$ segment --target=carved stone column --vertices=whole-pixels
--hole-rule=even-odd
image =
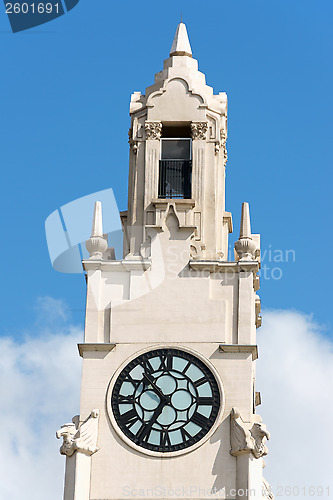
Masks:
[[[149,224],[148,216],[147,212],[153,212],[153,214],[150,213],[151,218],[155,220],[155,210],[152,206],[152,201],[158,198],[159,161],[160,157],[160,141],[162,133],[162,123],[159,121],[152,121],[146,120],[145,124],[146,140],[145,172],[144,199],[144,206],[145,214],[144,225]]]
[[[63,438],[63,443],[60,449],[60,453],[66,456],[66,465],[64,495],[64,500],[90,500],[90,483],[91,461],[91,456],[99,450],[97,446],[98,431],[99,413],[99,409],[94,409],[86,420],[79,426],[79,415],[73,418],[71,423],[63,425],[56,433],[57,439]]]
[[[203,202],[204,204],[205,174],[206,138],[208,127],[208,123],[205,121],[201,122],[197,121],[193,121],[191,124],[192,148],[192,198],[196,200],[196,204],[194,214],[194,223],[197,227],[196,231],[196,235],[193,242],[192,256],[196,256],[198,259],[202,258],[202,251],[204,248],[205,237],[202,233],[205,225],[204,220],[205,216]]]
[[[237,482],[236,486],[237,490],[236,497],[237,500],[252,500],[252,498],[261,498],[263,486],[261,472],[262,466],[262,462],[261,458],[269,452],[265,444],[266,440],[270,438],[270,435],[262,421],[261,417],[256,414],[252,415],[250,422],[245,422],[236,408],[233,408],[230,415],[230,441],[231,447],[230,454],[237,458]]]

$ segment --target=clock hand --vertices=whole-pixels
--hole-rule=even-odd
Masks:
[[[142,440],[147,436],[149,435],[152,426],[156,421],[159,416],[162,412],[164,407],[169,403],[169,399],[165,397],[163,397],[160,402],[158,406],[155,410],[152,416],[147,424],[141,428],[137,435],[138,439]]]
[[[156,385],[154,380],[146,373],[144,373],[143,376],[143,378],[147,380],[152,387],[153,389],[158,395],[161,399],[161,400],[165,398],[165,396],[162,392],[160,388]]]

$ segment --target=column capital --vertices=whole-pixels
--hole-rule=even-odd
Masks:
[[[202,122],[196,121],[192,121],[191,124],[191,131],[192,139],[195,140],[206,140],[206,133],[208,129],[208,124],[206,121]]]
[[[146,120],[145,122],[145,126],[146,138],[152,140],[160,140],[162,132],[162,123],[159,121],[150,121]]]

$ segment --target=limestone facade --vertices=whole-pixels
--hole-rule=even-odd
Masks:
[[[251,233],[248,204],[243,204],[241,229],[234,260],[228,262],[228,236],[232,229],[231,213],[225,211],[225,184],[227,121],[227,97],[224,92],[214,95],[192,54],[185,27],[182,22],[178,27],[169,58],[164,63],[164,69],[155,75],[155,83],[143,93],[134,92],[130,105],[131,125],[129,135],[130,153],[128,211],[122,213],[124,232],[124,256],[122,260],[110,260],[103,233],[101,206],[96,204],[92,235],[86,244],[91,257],[82,263],[87,274],[87,298],[84,342],[78,346],[83,359],[80,415],[76,422],[57,432],[64,439],[61,453],[67,454],[64,500],[117,500],[125,498],[200,498],[256,499],[267,498],[270,492],[262,477],[263,457],[267,452],[266,441],[270,436],[254,409],[260,398],[255,386],[255,363],[257,358],[256,329],[260,324],[260,299],[256,292],[259,287],[260,237]],[[121,370],[139,354],[160,346],[178,348],[194,354],[212,371],[219,385],[221,404],[216,422],[208,434],[196,445],[181,452],[160,453],[147,451],[124,437],[115,423],[110,402],[112,388]],[[191,147],[192,174],[189,198],[160,197],[159,184],[162,141],[173,131],[183,131]],[[77,431],[84,432],[84,447]]]

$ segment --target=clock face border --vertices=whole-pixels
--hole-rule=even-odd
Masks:
[[[176,344],[155,344],[138,351],[126,359],[116,371],[110,380],[106,396],[106,403],[108,416],[113,428],[121,439],[129,446],[141,454],[145,454],[151,456],[163,458],[168,458],[189,453],[201,446],[210,438],[222,421],[224,410],[225,401],[223,385],[219,375],[216,369],[209,360],[199,353],[191,348]],[[218,386],[220,399],[220,406],[214,423],[208,431],[199,441],[188,447],[179,450],[163,452],[151,450],[138,445],[122,431],[117,422],[113,412],[111,399],[114,387],[122,371],[134,360],[143,354],[160,349],[172,349],[185,352],[195,357],[203,363],[213,375]]]

